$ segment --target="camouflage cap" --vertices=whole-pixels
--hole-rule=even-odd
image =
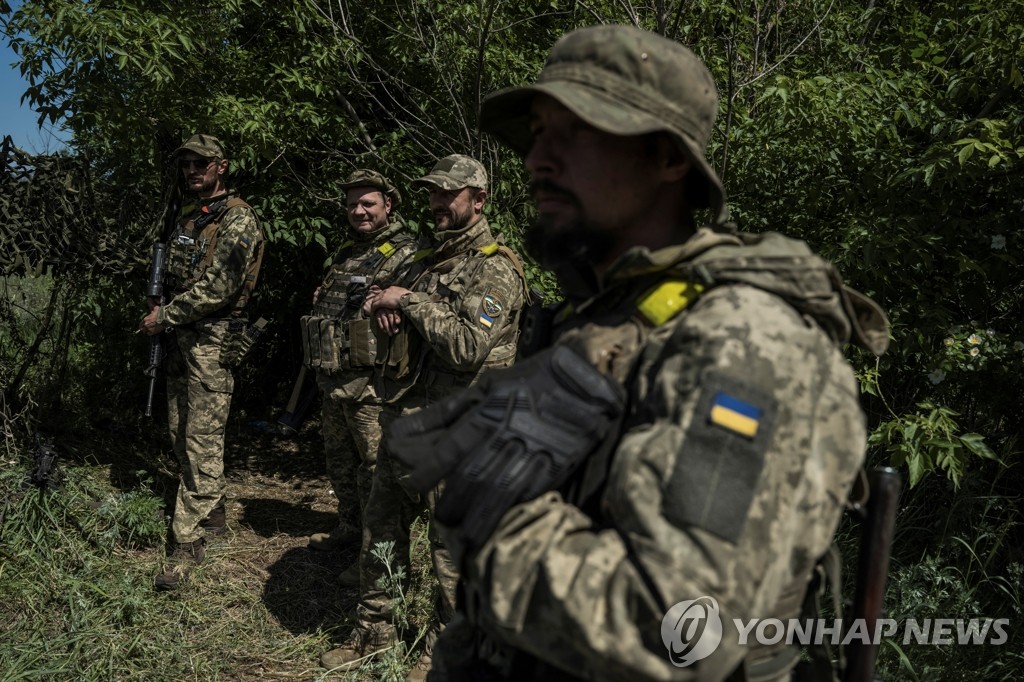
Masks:
[[[415,186],[433,185],[445,190],[459,190],[466,187],[472,187],[484,190],[488,189],[488,179],[486,170],[480,162],[468,156],[454,154],[438,160],[428,175],[412,181]]]
[[[176,156],[186,151],[191,151],[203,157],[210,158],[216,157],[222,159],[227,158],[225,150],[219,139],[213,136],[202,134],[196,134],[187,139],[180,147],[175,150],[174,155]]]
[[[401,199],[401,195],[399,191],[390,181],[390,180],[380,173],[369,169],[357,169],[351,173],[348,177],[341,185],[341,189],[346,192],[350,189],[361,187],[371,187],[380,191],[391,199],[393,206],[397,207]]]
[[[686,47],[657,34],[626,26],[596,26],[567,33],[553,47],[536,84],[505,89],[487,97],[482,106],[480,127],[525,157],[532,143],[529,119],[532,98],[539,93],[549,95],[589,124],[610,134],[628,136],[664,131],[673,137],[707,181],[707,201],[715,223],[724,223],[728,216],[722,184],[704,156],[718,109],[717,90],[710,72],[695,54]]]

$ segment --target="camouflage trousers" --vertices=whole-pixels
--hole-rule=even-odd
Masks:
[[[172,445],[180,466],[180,476],[172,525],[175,542],[188,543],[200,539],[205,534],[198,524],[223,500],[225,487],[224,470],[224,449],[225,427],[230,409],[234,380],[231,370],[220,363],[221,349],[228,332],[228,320],[201,320],[193,326],[179,328],[173,332],[177,342],[170,344],[166,363],[167,373],[168,421]]]
[[[317,374],[317,383],[322,395],[322,435],[325,455],[326,471],[337,499],[338,517],[338,527],[343,531],[354,531],[357,535],[363,531],[363,511],[369,497],[381,439],[380,415],[382,409],[378,404],[360,403],[338,395],[341,391],[336,387],[337,381],[330,376]]]
[[[442,488],[430,491],[422,500],[415,500],[400,486],[398,473],[388,452],[385,438],[379,452],[370,495],[364,514],[363,542],[360,555],[360,581],[361,595],[357,610],[358,627],[369,628],[376,624],[390,623],[392,615],[392,597],[376,586],[377,579],[385,574],[384,565],[369,552],[377,543],[391,541],[395,542],[395,556],[398,564],[405,567],[406,576],[410,575],[410,527],[414,519],[425,510],[431,517]],[[440,586],[439,603],[435,605],[433,636],[454,614],[458,572],[432,521],[428,533],[434,572]],[[423,402],[403,399],[399,404],[384,406],[381,417],[381,425],[384,433],[397,417],[420,410]]]

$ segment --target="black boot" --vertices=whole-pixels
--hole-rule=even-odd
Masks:
[[[155,587],[160,590],[172,590],[177,588],[181,581],[186,579],[194,566],[202,562],[205,557],[205,540],[201,538],[191,543],[178,543],[175,549],[169,557],[164,571],[155,578]]]
[[[200,527],[204,529],[205,533],[209,535],[220,535],[226,532],[226,512],[223,500],[218,506],[213,509],[200,523]]]

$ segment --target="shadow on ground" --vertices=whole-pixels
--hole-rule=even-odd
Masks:
[[[294,537],[308,536],[314,533],[330,530],[337,522],[337,514],[313,509],[306,504],[265,497],[238,497],[235,501],[240,507],[238,515],[238,523],[246,526],[258,535],[267,538],[282,534]]]
[[[334,631],[333,639],[341,641],[351,625],[351,619],[358,597],[358,589],[340,588],[336,575],[354,559],[354,552],[319,552],[303,547],[289,549],[266,568],[268,575],[262,594],[262,599],[267,609],[283,627],[295,635],[318,631]]]

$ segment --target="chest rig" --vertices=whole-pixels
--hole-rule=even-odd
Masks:
[[[213,263],[217,245],[219,228],[226,213],[234,207],[249,207],[245,201],[232,194],[217,201],[201,206],[185,222],[179,222],[169,240],[166,273],[169,286],[173,295],[186,291],[202,278]],[[260,242],[256,247],[256,257],[246,271],[241,293],[232,306],[232,312],[240,311],[248,301],[256,284],[262,259],[262,230]]]
[[[451,300],[464,293],[460,288],[459,282],[471,282],[475,280],[488,259],[498,254],[510,260],[520,276],[525,291],[525,275],[517,255],[507,247],[494,242],[484,246],[465,250],[439,257],[437,253],[431,253],[432,260],[424,261],[419,273],[408,287],[412,292],[429,294],[434,301]],[[403,394],[418,381],[427,355],[422,338],[414,325],[403,325],[397,334],[388,338],[386,350],[377,361],[380,383],[377,390],[389,400],[395,399]],[[510,347],[508,357],[502,359],[500,366],[509,365],[514,357],[516,336],[512,336],[508,343]],[[484,366],[492,366],[489,360]],[[518,326],[514,325],[514,329],[518,332]]]
[[[319,288],[319,295],[311,313],[300,319],[305,364],[309,369],[329,373],[340,370],[372,368],[377,356],[377,340],[367,319],[362,318],[361,308],[368,290],[385,264],[397,251],[410,242],[413,238],[402,235],[374,247],[349,240],[343,244]]]

